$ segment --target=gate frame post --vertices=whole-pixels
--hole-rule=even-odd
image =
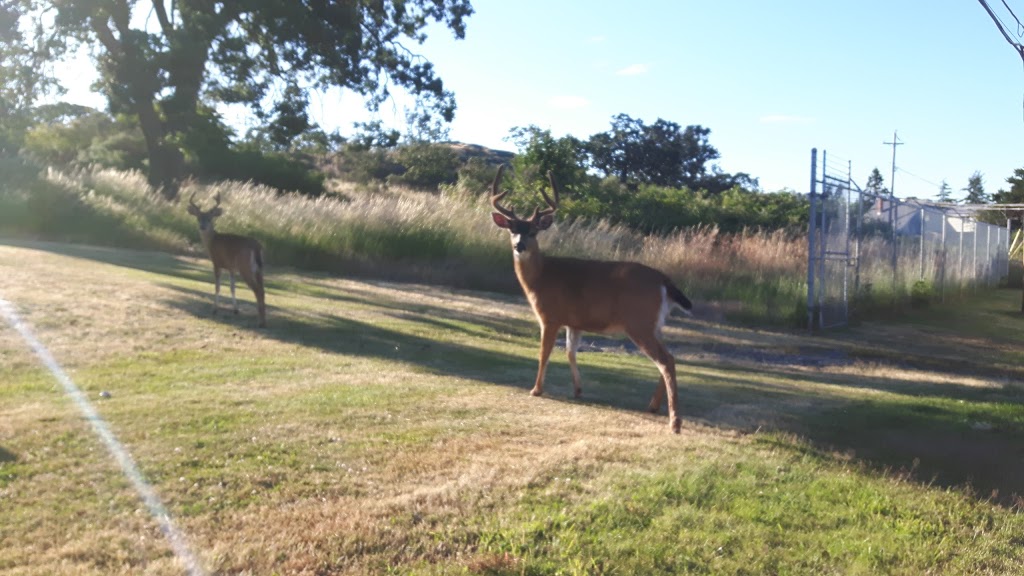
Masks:
[[[809,197],[810,209],[810,215],[808,227],[808,257],[807,280],[807,328],[809,332],[813,332],[815,311],[814,307],[815,297],[815,260],[816,210],[817,160],[817,148],[811,148],[811,176]]]

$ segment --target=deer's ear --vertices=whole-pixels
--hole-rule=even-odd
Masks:
[[[552,225],[553,221],[553,215],[547,214],[540,217],[536,224],[537,230],[546,230]]]
[[[218,207],[211,209],[208,214],[209,216],[214,217],[218,217],[222,215],[222,210]]]
[[[494,222],[498,227],[507,229],[510,227],[510,223],[508,219],[505,215],[497,212],[492,212],[492,218]]]
[[[200,210],[194,205],[189,205],[187,208],[188,213],[191,215],[195,216],[199,216],[200,214]]]

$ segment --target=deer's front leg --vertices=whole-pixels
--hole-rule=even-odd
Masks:
[[[232,304],[234,314],[239,314],[239,309],[237,303],[236,296],[235,281],[235,277],[234,270],[229,270],[230,290],[231,294]]]
[[[557,334],[560,327],[546,326],[541,326],[541,345],[538,371],[535,385],[531,391],[531,395],[536,396],[542,395],[543,391],[543,386],[547,364],[554,345]]]
[[[214,266],[215,292],[213,314],[216,315],[218,311],[219,305],[220,279],[221,274],[221,270],[218,266]]]

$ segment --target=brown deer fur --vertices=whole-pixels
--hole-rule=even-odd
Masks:
[[[492,189],[493,220],[497,226],[510,230],[516,274],[541,327],[541,345],[537,377],[531,395],[542,395],[547,363],[559,330],[566,326],[566,346],[576,398],[582,393],[576,355],[582,332],[625,333],[658,367],[661,378],[649,405],[651,412],[659,412],[663,396],[667,396],[670,425],[673,432],[679,433],[681,423],[677,403],[677,387],[674,358],[661,340],[661,329],[672,308],[677,305],[687,312],[692,304],[666,275],[655,269],[636,262],[603,261],[547,256],[538,247],[537,234],[551,226],[558,199],[558,191],[552,176],[548,174],[555,200],[540,192],[550,207],[542,211],[536,209],[529,219],[516,218],[514,211],[501,206],[499,202],[508,192],[498,192],[503,166],[498,171]]]
[[[266,327],[265,310],[265,293],[264,289],[262,248],[259,242],[251,238],[239,235],[218,233],[214,228],[214,220],[222,214],[219,193],[216,197],[216,205],[208,211],[201,210],[194,202],[194,193],[189,202],[188,212],[197,218],[201,239],[213,264],[215,281],[215,297],[213,314],[217,313],[219,305],[220,277],[222,269],[229,272],[233,310],[236,315],[239,311],[235,294],[235,273],[238,273],[253,292],[256,298],[260,327]]]

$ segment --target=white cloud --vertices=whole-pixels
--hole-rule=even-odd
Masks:
[[[646,64],[633,64],[617,71],[616,74],[622,76],[633,76],[645,74],[649,71],[649,66]]]
[[[607,37],[603,35],[596,35],[592,36],[588,39],[589,43],[595,44],[604,43],[607,39]]]
[[[759,121],[764,124],[779,124],[802,125],[807,125],[815,122],[815,119],[811,117],[790,115],[768,115],[760,118]]]
[[[556,96],[548,100],[548,105],[554,108],[567,110],[583,108],[589,106],[589,101],[583,97],[575,96],[563,95],[561,96]]]

